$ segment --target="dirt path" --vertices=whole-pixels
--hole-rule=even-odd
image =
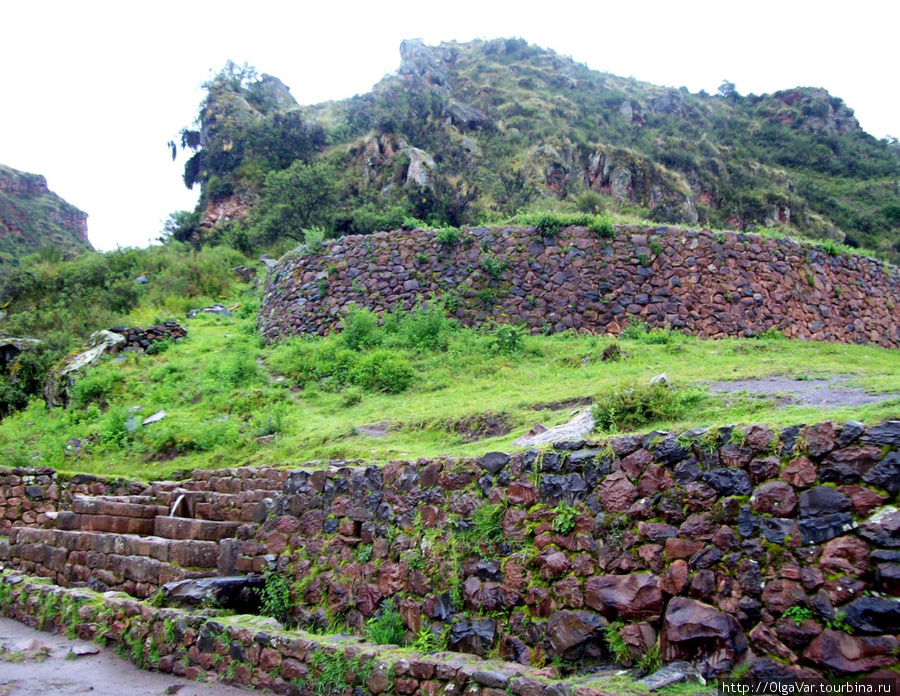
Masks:
[[[11,619],[0,618],[0,696],[65,696],[88,693],[98,696],[159,696],[176,693],[180,696],[246,696],[247,691],[222,684],[200,684],[176,676],[139,670],[130,663],[117,657],[110,648],[101,648],[91,643],[33,630]],[[83,654],[74,659],[66,659],[70,651],[98,651],[94,654]]]
[[[849,406],[853,407],[899,397],[898,393],[869,394],[860,388],[839,386],[846,379],[835,377],[818,380],[798,380],[785,377],[770,377],[767,378],[708,383],[711,393],[734,393],[743,391],[754,394],[762,394],[772,396],[780,406],[798,404],[830,407]]]

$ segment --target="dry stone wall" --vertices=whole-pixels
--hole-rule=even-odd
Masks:
[[[774,430],[764,426],[614,437],[607,441],[573,441],[552,448],[513,453],[492,452],[477,458],[394,461],[382,466],[319,463],[307,469],[235,469],[197,472],[187,481],[143,486],[128,500],[106,494],[108,482],[78,483],[98,492],[92,497],[75,496],[67,509],[46,513],[45,529],[25,525],[23,506],[7,507],[8,537],[0,537],[0,563],[71,588],[124,589],[134,596],[146,596],[167,581],[200,575],[269,572],[283,577],[290,585],[290,617],[303,627],[363,632],[369,621],[394,607],[412,638],[423,630],[445,635],[451,651],[478,655],[496,655],[523,668],[561,659],[565,665],[595,665],[611,660],[607,630],[613,625],[634,661],[658,649],[664,662],[689,660],[707,677],[724,675],[747,662],[751,677],[760,680],[833,675],[868,676],[900,666],[900,420],[866,428],[860,422],[830,422]],[[106,517],[110,524],[142,524],[148,511],[189,505],[182,520],[167,515],[155,517],[154,534],[92,531]],[[21,519],[9,519],[8,510],[23,510]],[[222,532],[215,538],[201,538],[210,529]]]
[[[124,595],[100,595],[86,590],[69,590],[41,583],[17,574],[0,572],[0,613],[30,626],[112,645],[139,666],[182,676],[193,681],[222,681],[289,696],[313,696],[323,693],[349,693],[375,696],[392,693],[407,696],[453,696],[460,693],[477,696],[606,696],[605,679],[590,675],[561,682],[556,667],[532,668],[460,654],[436,653],[424,654],[372,645],[344,637],[315,635],[300,631],[285,631],[272,620],[250,620],[246,617],[210,617],[135,601]]]
[[[493,320],[522,323],[533,332],[566,330],[618,334],[633,318],[654,327],[669,327],[705,337],[747,336],[775,328],[792,338],[875,344],[892,347],[900,346],[900,276],[895,268],[861,256],[827,254],[821,247],[730,232],[715,234],[707,230],[619,225],[614,239],[605,239],[582,227],[563,228],[555,237],[542,236],[535,228],[467,229],[458,244],[438,244],[435,232],[418,230],[345,237],[326,244],[319,255],[286,257],[269,271],[259,317],[259,326],[269,343],[290,335],[325,333],[337,329],[351,304],[377,311],[408,310],[427,300],[443,299],[464,324],[480,325]]]
[[[900,420],[867,429],[860,424],[828,422],[774,432],[766,427],[618,437],[604,443],[570,442],[545,452],[491,453],[480,458],[393,462],[385,466],[291,472],[265,523],[235,548],[238,566],[245,571],[274,566],[294,583],[295,616],[304,624],[324,626],[336,619],[358,631],[390,601],[400,612],[411,632],[447,627],[450,649],[484,655],[494,650],[507,660],[529,664],[556,657],[575,664],[609,660],[604,628],[615,622],[635,661],[657,644],[665,661],[694,661],[705,676],[722,676],[748,658],[757,678],[813,676],[828,672],[858,675],[897,665],[900,648]]]

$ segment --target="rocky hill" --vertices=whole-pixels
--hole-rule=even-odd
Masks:
[[[237,234],[238,243],[252,246],[299,234],[299,228],[318,224],[337,234],[396,229],[411,217],[436,226],[485,223],[537,208],[605,209],[663,223],[687,223],[740,230],[779,226],[797,234],[869,247],[897,260],[900,237],[900,158],[896,144],[866,135],[848,106],[824,89],[801,87],[760,95],[740,95],[734,85],[725,81],[716,95],[663,87],[599,72],[521,40],[497,40],[427,46],[420,39],[402,42],[400,68],[364,95],[308,107],[299,107],[278,79],[230,64],[210,83],[196,126],[183,131],[182,146],[196,152],[185,167],[185,184],[202,186],[201,208],[178,232],[182,239],[234,234],[234,222],[256,209]]]
[[[0,164],[0,275],[26,255],[37,252],[43,248],[59,250],[61,256],[69,257],[80,251],[92,248],[87,235],[87,214],[67,202],[48,189],[46,178],[40,175],[21,172]]]

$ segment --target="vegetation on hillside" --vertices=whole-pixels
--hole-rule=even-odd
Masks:
[[[50,465],[62,470],[160,478],[188,468],[281,463],[297,465],[313,460],[360,459],[372,461],[450,455],[463,456],[513,448],[512,441],[540,422],[549,427],[569,420],[574,404],[593,398],[601,434],[656,428],[677,430],[730,423],[783,425],[852,418],[870,423],[900,416],[900,398],[856,408],[786,406],[774,396],[712,396],[704,385],[712,377],[744,378],[782,374],[801,381],[834,375],[873,392],[891,392],[900,377],[893,351],[865,346],[790,342],[776,337],[710,341],[634,326],[620,339],[570,335],[528,336],[508,324],[483,330],[462,329],[437,310],[396,316],[379,326],[368,312],[359,309],[348,318],[346,332],[324,338],[297,338],[272,347],[263,346],[255,332],[253,290],[236,287],[226,301],[242,304],[234,318],[208,316],[189,321],[187,338],[154,355],[134,353],[106,359],[75,386],[71,408],[48,410],[40,397],[0,423],[0,456],[10,465]],[[672,387],[646,387],[651,377],[665,371]],[[161,421],[143,426],[141,420],[162,409],[168,414]]]
[[[655,221],[741,229],[769,226],[873,249],[900,260],[900,150],[895,142],[879,141],[860,130],[851,109],[822,89],[800,88],[762,95],[742,95],[727,81],[716,95],[660,87],[599,72],[517,39],[429,46],[404,41],[400,74],[385,77],[368,95],[300,108],[278,80],[229,63],[210,83],[195,127],[184,129],[182,145],[196,151],[185,169],[185,182],[202,186],[200,207],[176,232],[181,239],[226,241],[245,249],[298,235],[301,228],[318,224],[333,234],[365,233],[423,223],[437,227],[482,224],[541,208],[595,212],[605,209]],[[212,228],[202,225],[202,211],[208,203],[226,198],[238,201],[250,215]],[[297,206],[315,195],[317,204]]]
[[[138,249],[121,249],[104,253],[89,251],[69,260],[39,252],[24,257],[19,265],[9,271],[0,289],[0,302],[5,308],[0,330],[13,336],[38,338],[41,342],[35,349],[23,352],[13,373],[0,373],[0,417],[9,411],[25,407],[29,399],[40,394],[47,370],[71,351],[84,349],[92,332],[116,326],[154,325],[170,320],[183,321],[188,309],[207,306],[223,298],[235,295],[239,281],[231,268],[246,261],[242,254],[226,246],[193,249],[174,240],[164,245]],[[147,280],[146,285],[136,279],[142,276]]]

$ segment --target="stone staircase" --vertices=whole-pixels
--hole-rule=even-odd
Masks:
[[[91,494],[84,490],[73,495],[66,508],[44,514],[41,528],[13,526],[0,553],[0,560],[28,574],[46,577],[63,587],[85,586],[102,591],[109,589],[120,590],[139,598],[148,597],[164,584],[180,580],[232,574],[237,570],[234,560],[236,545],[251,537],[268,510],[263,500],[280,492],[288,473],[275,469],[229,469],[217,471],[195,471],[189,480],[177,482],[154,482],[138,495]],[[250,571],[262,565],[242,563],[243,569]]]

